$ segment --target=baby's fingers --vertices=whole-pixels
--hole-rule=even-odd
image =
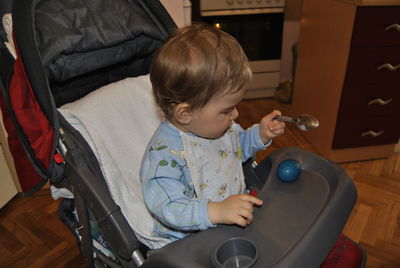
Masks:
[[[270,131],[275,135],[280,135],[284,133],[284,129],[285,125],[283,122],[278,122],[280,123],[272,123],[268,126]]]
[[[248,210],[243,210],[241,214],[241,216],[245,218],[247,224],[250,224],[252,222],[253,218],[253,214],[252,211],[254,210],[246,209]]]
[[[267,121],[271,121],[277,116],[281,116],[281,112],[279,110],[275,110],[273,111],[265,116],[264,116],[263,120],[265,119]]]
[[[238,214],[238,216],[237,214],[234,220],[233,218],[233,223],[238,225],[244,227],[249,224],[249,223],[246,218]]]
[[[263,204],[263,201],[260,199],[250,195],[246,194],[242,194],[240,198],[241,198],[241,200],[247,201],[252,203],[253,204],[260,206]]]
[[[253,219],[252,206],[251,209],[242,207],[243,208],[238,209],[232,219],[233,223],[234,223],[240,226],[244,227],[249,224],[250,224]]]

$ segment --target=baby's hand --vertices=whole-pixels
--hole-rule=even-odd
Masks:
[[[259,206],[262,205],[263,201],[253,196],[246,194],[236,194],[238,195],[233,195],[220,202],[208,202],[208,213],[210,220],[213,224],[236,224],[244,227],[252,222],[253,216],[253,206],[254,204]]]
[[[275,117],[279,115],[280,117],[281,113],[281,112],[277,110],[275,110],[269,114],[265,116],[261,119],[259,131],[260,131],[260,137],[264,144],[265,144],[271,139],[283,134],[284,132],[285,123],[281,121],[277,120],[274,120]]]

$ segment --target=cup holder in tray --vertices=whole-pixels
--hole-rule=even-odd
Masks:
[[[216,268],[247,268],[252,267],[257,260],[258,256],[258,250],[255,244],[251,241],[247,239],[240,237],[235,237],[224,241],[217,246],[213,252],[212,257],[212,262]]]

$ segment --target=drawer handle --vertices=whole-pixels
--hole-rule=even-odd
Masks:
[[[400,32],[400,25],[398,24],[393,24],[385,28],[385,31],[387,31],[393,28],[394,29],[395,29]]]
[[[386,100],[387,101],[385,101],[380,98],[375,98],[377,99],[374,99],[370,101],[369,101],[368,105],[371,105],[376,103],[382,106],[384,106],[390,103],[392,100],[391,98]]]
[[[368,131],[361,134],[361,138],[362,137],[368,136],[377,137],[383,134],[385,132],[382,130],[378,132],[372,131]]]
[[[382,65],[377,68],[377,70],[379,70],[385,68],[391,71],[394,71],[398,69],[399,67],[400,69],[400,64],[395,66],[393,66],[393,65],[389,63],[386,63]]]

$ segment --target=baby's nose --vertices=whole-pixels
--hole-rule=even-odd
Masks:
[[[231,116],[231,118],[229,119],[233,120],[237,119],[239,114],[236,108],[232,111]]]

